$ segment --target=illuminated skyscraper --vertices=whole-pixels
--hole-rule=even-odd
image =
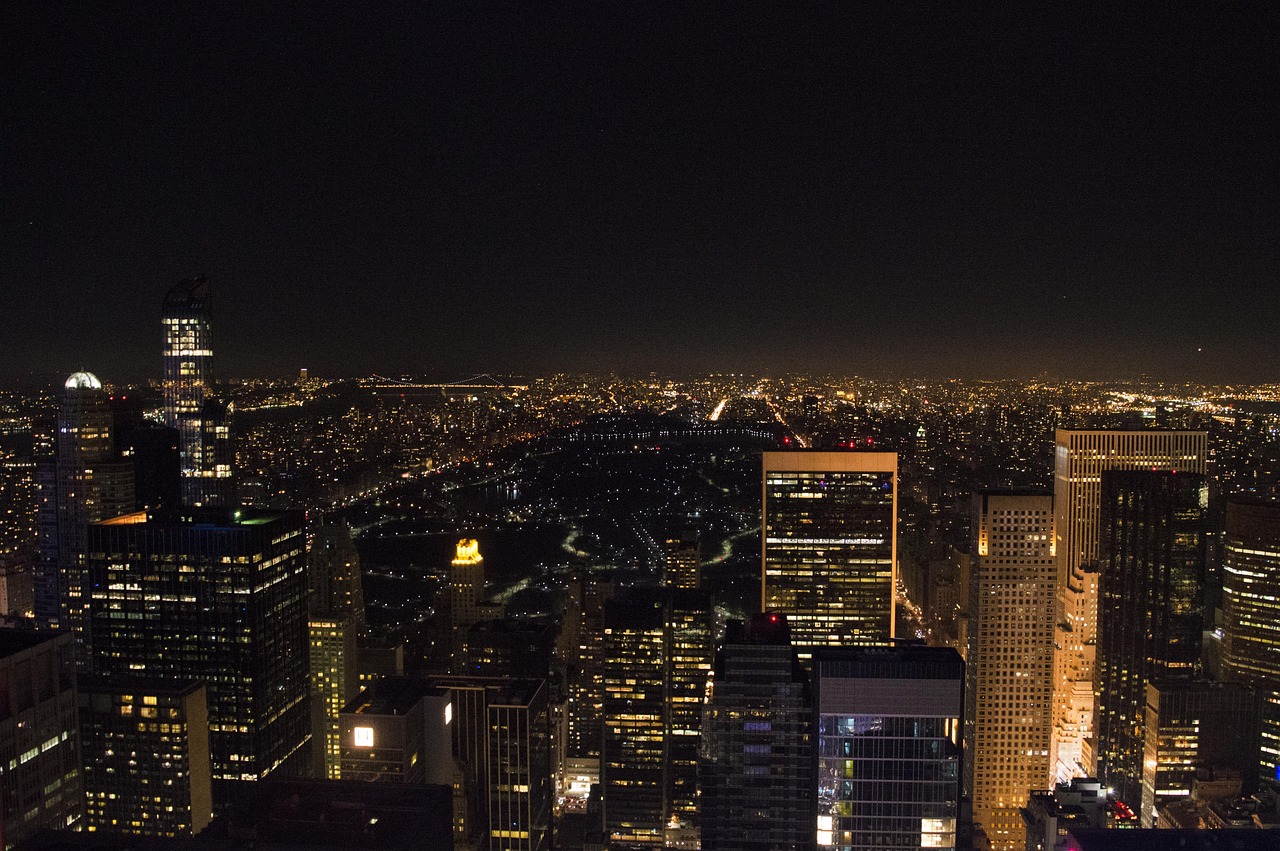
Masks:
[[[785,616],[758,613],[745,625],[731,621],[716,660],[704,718],[700,772],[700,820],[703,851],[802,851],[813,848],[815,779],[813,774],[812,697],[809,680],[790,642]]]
[[[462,539],[457,543],[455,557],[451,563],[450,578],[450,618],[453,644],[450,667],[454,673],[465,673],[465,644],[469,629],[480,620],[478,608],[484,597],[485,583],[483,557],[480,553],[477,540],[471,539]]]
[[[306,588],[302,516],[286,512],[239,512],[205,509],[182,514],[126,514],[88,527],[88,575],[93,590],[90,600],[94,672],[108,678],[138,676],[173,681],[201,680],[208,685],[209,737],[216,806],[229,801],[238,791],[232,782],[258,780],[274,773],[301,774],[309,765],[308,658],[305,600]]]
[[[1144,742],[1144,719],[1147,684],[1155,679],[1191,678],[1199,674],[1204,613],[1206,539],[1203,514],[1209,500],[1205,477],[1165,471],[1109,470],[1102,473],[1101,518],[1101,552],[1095,724],[1099,778],[1133,809],[1141,804]]]
[[[1253,686],[1262,694],[1262,741],[1260,757],[1260,777],[1269,780],[1280,779],[1280,503],[1234,498],[1227,503],[1223,581],[1223,669],[1227,678]]]
[[[230,409],[224,406],[209,407],[211,388],[211,293],[208,280],[201,276],[181,281],[169,290],[164,300],[161,319],[164,329],[163,380],[165,424],[179,431],[179,438],[184,504],[195,506],[228,505],[232,473],[227,447],[230,439]]]
[[[1061,612],[1055,640],[1054,679],[1054,727],[1050,759],[1059,780],[1092,774],[1095,760],[1091,745],[1094,704],[1093,683],[1096,654],[1101,477],[1104,470],[1145,469],[1169,470],[1205,475],[1207,459],[1207,432],[1184,431],[1080,431],[1059,429],[1056,433],[1054,481],[1056,554]]]
[[[587,572],[573,580],[570,587],[570,605],[565,617],[565,627],[569,634],[569,657],[565,660],[570,673],[569,679],[568,756],[575,758],[599,758],[601,753],[602,715],[604,688],[604,613],[606,602],[613,596],[614,584],[609,576]]]
[[[818,648],[813,657],[817,728],[817,848],[844,851],[882,851],[886,849],[956,849],[961,779],[961,720],[963,716],[964,662],[952,648],[903,647],[899,648]]]
[[[698,529],[687,529],[668,536],[663,542],[664,562],[664,584],[669,587],[695,589],[700,587],[700,535]]]
[[[37,617],[44,622],[73,632],[83,662],[90,638],[85,617],[84,553],[86,525],[133,509],[133,464],[116,458],[106,394],[100,381],[90,373],[78,372],[67,378],[58,411],[54,459],[40,472],[41,554],[36,587]]]
[[[972,772],[971,786],[975,820],[982,825],[995,851],[1021,851],[1026,834],[1021,815],[1030,792],[1045,787],[1052,778],[1049,757],[1051,722],[1053,640],[1056,597],[1056,567],[1053,548],[1053,495],[991,490],[975,496],[972,529],[972,573],[968,605],[971,616],[967,662],[969,717],[974,725],[965,770]]]
[[[699,822],[698,803],[698,753],[706,688],[714,658],[716,622],[710,595],[706,592],[680,588],[667,590],[666,626],[667,688],[665,713],[666,759],[666,845],[672,848],[697,848]]]
[[[807,647],[887,642],[893,635],[896,570],[896,452],[768,451],[763,453],[763,554],[762,609],[787,615],[791,626],[793,643],[805,657]]]

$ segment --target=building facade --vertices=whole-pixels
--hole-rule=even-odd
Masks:
[[[1054,619],[1056,599],[1053,495],[1010,491],[990,491],[975,495],[973,509],[968,648],[966,661],[968,712],[972,725],[966,762],[976,821],[982,825],[995,851],[1020,850],[1026,837],[1021,814],[1031,791],[1044,788],[1052,779],[1050,756]]]
[[[816,712],[817,848],[844,851],[879,851],[890,848],[956,849],[961,792],[964,661],[952,648],[903,647],[895,648],[822,648],[813,653]]]
[[[804,657],[809,647],[883,643],[894,633],[896,565],[897,454],[888,452],[822,451],[763,452],[762,610],[786,614],[791,625],[792,640]]]
[[[1206,475],[1208,449],[1207,432],[1192,431],[1057,430],[1054,438],[1055,553],[1058,563],[1059,625],[1055,635],[1054,718],[1051,758],[1058,780],[1094,774],[1095,755],[1092,747],[1098,599],[1098,563],[1100,556],[1101,477],[1104,470],[1151,469]]]

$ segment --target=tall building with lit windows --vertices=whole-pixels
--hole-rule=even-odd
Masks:
[[[1054,555],[1054,497],[1045,493],[993,490],[976,494],[973,504],[969,609],[971,617],[966,665],[968,710],[965,718],[973,727],[968,734],[966,762],[976,821],[982,825],[995,851],[1021,851],[1026,836],[1021,814],[1031,791],[1043,788],[1051,779],[1050,755],[1053,643],[1056,596],[1056,565]]]
[[[308,662],[303,524],[300,513],[184,509],[182,513],[135,513],[90,525],[87,538],[88,574],[92,590],[89,613],[94,636],[92,664],[95,673],[108,678],[135,676],[172,681],[201,680],[208,686],[209,736],[215,807],[239,795],[238,782],[259,780],[278,772],[285,776],[304,773],[310,762],[310,721],[308,707]]]
[[[478,609],[484,598],[485,578],[483,557],[480,552],[478,542],[473,539],[460,539],[456,546],[455,557],[452,561],[450,571],[450,616],[452,645],[450,668],[453,673],[465,673],[466,641],[469,629],[480,620]]]
[[[201,682],[85,677],[79,680],[79,716],[83,757],[87,831],[163,837],[196,836],[212,820],[211,773],[206,687]]]
[[[886,849],[956,849],[961,790],[964,663],[955,649],[916,646],[888,648],[817,648],[813,656],[816,733],[817,804],[816,845],[819,851],[882,851]]]
[[[791,625],[793,642],[804,657],[809,647],[883,643],[893,637],[896,570],[896,508],[897,454],[891,452],[803,451],[767,451],[763,453],[763,522],[762,609],[787,615]]]
[[[663,594],[656,589],[638,589],[605,603],[603,682],[604,687],[601,771],[606,838],[611,848],[662,847],[665,833],[665,783],[667,675],[666,656],[666,608]]]
[[[1206,626],[1204,606],[1207,543],[1204,515],[1208,505],[1208,487],[1204,476],[1166,471],[1136,470],[1106,470],[1102,475],[1101,502],[1101,552],[1095,714],[1098,777],[1134,809],[1141,803],[1145,739],[1144,730],[1147,685],[1154,679],[1190,679],[1200,674],[1202,634]]]
[[[163,366],[163,410],[166,425],[178,431],[182,482],[182,503],[192,506],[230,505],[232,473],[230,452],[230,408],[211,401],[211,289],[207,278],[201,276],[180,281],[165,296],[161,317],[164,333]]]
[[[1093,774],[1096,760],[1093,743],[1094,671],[1096,661],[1101,491],[1101,477],[1104,470],[1154,469],[1206,475],[1208,447],[1206,431],[1172,431],[1057,430],[1055,437],[1054,476],[1056,557],[1058,561],[1059,612],[1055,638],[1054,681],[1054,726],[1050,757],[1059,781]]]
[[[1262,694],[1262,738],[1259,760],[1260,777],[1271,782],[1280,779],[1280,503],[1234,498],[1227,502],[1223,576],[1223,672],[1226,678],[1252,686]]]
[[[43,465],[39,477],[41,556],[37,571],[35,590],[36,616],[41,622],[73,632],[82,660],[86,654],[89,637],[85,620],[84,547],[87,524],[133,510],[133,465],[116,457],[108,397],[99,378],[88,372],[76,372],[66,380],[58,409],[53,459]]]
[[[700,587],[700,532],[696,529],[686,529],[668,535],[663,542],[664,570],[664,584],[669,587],[695,589]]]
[[[667,589],[666,633],[667,688],[665,716],[666,756],[666,845],[670,848],[698,848],[699,815],[698,804],[698,759],[704,700],[715,651],[716,617],[709,592],[684,589]]]

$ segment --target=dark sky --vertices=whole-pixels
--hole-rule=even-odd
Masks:
[[[57,377],[81,366],[116,381],[159,374],[159,305],[167,286],[204,271],[214,283],[218,375],[426,373],[443,377],[565,369],[790,371],[800,369],[876,375],[1160,377],[1231,381],[1280,381],[1280,5],[1129,3],[1013,11],[994,4],[714,4],[692,13],[674,4],[415,4],[5,4],[1,15],[0,376]]]

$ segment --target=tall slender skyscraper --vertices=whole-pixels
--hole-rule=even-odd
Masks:
[[[1207,460],[1207,432],[1188,431],[1080,431],[1059,429],[1056,433],[1054,483],[1056,557],[1058,561],[1058,590],[1061,610],[1055,642],[1054,679],[1054,729],[1050,756],[1059,780],[1093,774],[1095,760],[1091,744],[1094,702],[1093,685],[1097,635],[1097,610],[1101,476],[1104,470],[1143,469],[1171,470],[1205,475]]]
[[[1223,672],[1227,678],[1253,686],[1262,694],[1262,741],[1260,757],[1260,776],[1270,782],[1280,778],[1280,653],[1276,652],[1280,644],[1280,503],[1234,498],[1227,503],[1223,581]]]
[[[698,790],[698,753],[706,688],[714,658],[716,623],[710,593],[680,588],[667,590],[666,636],[667,686],[665,717],[666,755],[666,845],[670,848],[697,848],[699,833]]]
[[[698,529],[686,529],[667,536],[663,543],[664,563],[664,584],[670,587],[697,589],[700,585],[700,535]]]
[[[81,661],[86,660],[89,637],[85,615],[84,546],[87,525],[133,509],[133,463],[118,459],[113,448],[112,419],[102,384],[92,373],[78,372],[67,378],[58,411],[54,459],[46,464],[40,475],[41,553],[36,591],[37,616],[44,622],[73,632]]]
[[[452,644],[450,670],[455,673],[465,673],[466,639],[470,628],[480,620],[478,608],[484,597],[485,582],[483,557],[480,553],[478,542],[473,539],[460,539],[456,546],[455,558],[451,561],[450,580],[450,616]]]
[[[897,454],[892,452],[768,451],[763,452],[762,609],[787,615],[791,626],[793,643],[804,657],[808,647],[884,643],[893,637],[896,570],[896,504]]]
[[[1053,638],[1056,597],[1056,568],[1053,546],[1053,495],[1030,492],[988,491],[974,496],[971,555],[973,564],[968,605],[971,616],[967,662],[969,719],[973,725],[965,768],[972,773],[971,785],[975,819],[983,826],[995,851],[1021,851],[1026,834],[1020,812],[1032,791],[1043,788],[1051,781],[1049,754],[1051,726]]]
[[[164,300],[161,319],[164,329],[163,380],[165,424],[178,430],[184,503],[191,506],[228,505],[232,471],[226,446],[219,444],[222,437],[229,446],[231,412],[228,406],[209,407],[211,388],[211,293],[208,280],[202,276],[181,281],[169,290]]]
[[[1116,795],[1135,810],[1141,802],[1143,766],[1146,687],[1153,679],[1191,678],[1199,673],[1204,615],[1206,537],[1202,519],[1209,500],[1205,477],[1165,471],[1109,470],[1102,473],[1100,586],[1095,715],[1098,777],[1116,790]]]

